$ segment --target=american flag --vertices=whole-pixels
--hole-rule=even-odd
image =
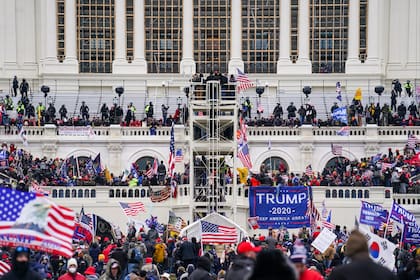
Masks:
[[[169,211],[168,230],[171,231],[178,232],[178,233],[187,225],[185,221],[185,220],[180,217],[176,216],[176,215],[173,211]]]
[[[174,175],[175,163],[175,150],[174,146],[175,142],[174,135],[174,125],[172,124],[170,136],[170,151],[168,164],[169,174],[172,179]]]
[[[335,226],[332,222],[331,224],[331,210],[330,210],[328,215],[326,219],[324,220],[322,220],[322,227],[325,228],[329,229],[331,230],[335,228]]]
[[[345,126],[341,128],[336,132],[337,135],[342,136],[349,136],[350,132],[350,130],[349,126]]]
[[[239,92],[243,91],[247,89],[255,86],[255,84],[251,82],[251,81],[248,76],[248,75],[243,72],[238,68],[237,69],[238,74],[236,78],[236,79],[238,83],[237,88],[237,89]]]
[[[178,163],[183,161],[184,157],[182,149],[177,149],[176,151],[175,158],[175,162],[177,162]]]
[[[409,134],[408,137],[407,144],[409,148],[414,149],[415,149],[417,141],[417,137],[415,135],[411,134]]]
[[[310,198],[308,198],[308,204],[307,215],[309,214],[311,218],[311,220],[315,221],[319,221],[321,218],[321,216],[318,210],[313,202],[314,201]]]
[[[158,163],[157,159],[155,157],[152,167],[148,170],[147,170],[145,174],[148,178],[152,178],[154,176],[152,175],[157,175]]]
[[[339,155],[341,156],[342,154],[343,146],[335,144],[331,144],[331,150],[334,155]]]
[[[92,231],[93,229],[93,221],[92,214],[85,214],[83,206],[79,215],[80,215],[80,221],[81,223],[87,225]]]
[[[238,130],[238,137],[237,135],[238,141],[238,151],[237,156],[241,161],[244,167],[246,167],[249,169],[253,168],[252,167],[252,162],[250,157],[248,144],[247,141],[247,137],[246,126],[244,121],[241,117],[240,122],[240,127]]]
[[[31,192],[48,196],[51,193],[48,191],[43,189],[36,181],[32,181],[31,186]]]
[[[394,166],[392,165],[394,164],[388,163],[383,162],[381,167],[381,171],[383,172],[386,171],[387,168],[391,168],[390,169]]]
[[[22,192],[1,187],[0,192],[0,246],[23,246],[70,258],[73,254],[72,241],[75,225],[75,214],[72,210],[62,206],[57,205],[44,196],[30,192]],[[19,239],[11,238],[13,236],[19,236]]]
[[[11,266],[7,263],[3,261],[0,261],[0,276],[1,276],[7,273],[11,270]]]
[[[235,227],[224,226],[204,221],[201,221],[202,236],[201,241],[206,244],[209,243],[219,243],[217,244],[225,243],[230,244],[237,243],[238,236],[237,231]]]
[[[123,210],[126,216],[130,216],[134,217],[138,215],[141,212],[145,212],[145,207],[143,203],[142,202],[138,202],[130,203],[119,202],[121,207]]]
[[[150,189],[150,198],[152,202],[159,202],[169,199],[171,195],[171,189],[170,187],[166,187],[158,191],[152,191],[154,190]]]
[[[312,169],[311,165],[309,165],[306,167],[305,174],[310,177],[311,175],[312,177],[314,173]]]

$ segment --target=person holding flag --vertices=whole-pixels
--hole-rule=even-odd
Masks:
[[[354,230],[350,235],[346,245],[345,255],[351,260],[351,262],[338,267],[333,270],[328,279],[331,280],[355,280],[353,279],[362,280],[397,280],[396,276],[388,269],[372,261],[370,257],[369,249],[366,237],[358,230]]]

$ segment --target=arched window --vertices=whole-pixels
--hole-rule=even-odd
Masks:
[[[324,168],[334,169],[335,168],[340,165],[344,165],[345,162],[349,160],[348,159],[340,156],[341,157],[335,157],[330,159],[326,164]]]
[[[139,169],[145,171],[147,166],[148,165],[152,166],[154,159],[154,157],[149,156],[146,156],[142,157],[135,162],[138,165]]]
[[[288,172],[289,168],[288,164],[287,163],[283,158],[279,157],[268,157],[263,163],[265,166],[267,171],[271,173],[273,173],[273,171],[279,171],[280,169],[285,172]]]

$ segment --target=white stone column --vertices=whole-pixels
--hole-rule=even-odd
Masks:
[[[309,1],[305,0],[299,0],[299,21],[298,25],[299,29],[298,47],[299,49],[298,59],[295,65],[299,66],[299,74],[312,74],[311,62],[309,58],[309,44],[310,40],[309,23]]]
[[[66,0],[65,3],[65,59],[63,63],[66,64],[66,73],[78,73],[77,49],[76,44],[76,0]]]
[[[4,31],[4,36],[2,45],[0,49],[4,49],[4,66],[5,70],[9,69],[13,71],[17,66],[17,56],[16,49],[17,51],[16,22],[16,0],[12,0],[10,1],[1,1],[2,9],[2,19],[4,26],[3,25]]]
[[[116,1],[115,0],[114,11],[115,27],[114,50],[113,73],[116,74],[129,74],[125,71],[130,70],[125,67],[128,63],[126,59],[126,4],[125,0],[120,0]]]
[[[280,0],[280,30],[279,35],[280,39],[279,48],[279,59],[277,63],[277,74],[286,74],[291,72],[289,68],[292,64],[290,57],[290,53],[291,41],[290,37],[291,17],[291,13],[290,0]]]
[[[147,74],[147,63],[145,59],[145,40],[144,7],[144,0],[134,0],[134,59],[132,63],[131,63],[135,68],[136,73],[143,74]]]
[[[183,51],[182,55],[182,59],[180,65],[180,73],[190,75],[194,74],[196,71],[196,67],[194,59],[194,55],[193,40],[194,40],[193,33],[193,0],[183,0],[183,33],[182,51]]]
[[[45,56],[44,61],[47,63],[58,63],[57,56],[57,23],[56,16],[57,18],[56,9],[56,0],[44,0],[45,4],[44,8],[46,9],[44,15],[46,18],[46,24],[45,28],[46,32],[45,41],[43,43],[45,47]]]
[[[380,44],[385,42],[380,42],[380,20],[381,16],[385,16],[380,12],[382,11],[381,7],[384,3],[380,0],[369,0],[368,5],[368,24],[367,28],[368,32],[367,49],[367,58],[364,69],[363,73],[377,74],[381,74],[381,65],[379,48]]]
[[[353,0],[349,2],[349,17],[348,27],[349,25],[348,32],[348,45],[346,67],[346,73],[350,73],[354,74],[358,72],[361,64],[359,57],[360,33],[360,0]]]
[[[242,8],[241,10],[242,5],[241,0],[232,0],[231,5],[231,26],[230,55],[231,55],[228,68],[229,70],[229,74],[237,74],[237,68],[244,69],[244,63],[242,59],[242,28],[241,24],[242,14]]]
[[[56,0],[40,0],[40,6],[41,28],[40,26],[41,34],[41,38],[39,44],[41,49],[40,53],[39,74],[53,74],[60,73],[62,69],[58,63],[57,54],[57,41]]]

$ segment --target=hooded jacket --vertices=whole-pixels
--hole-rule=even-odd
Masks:
[[[18,264],[17,260],[16,259],[18,254],[19,253],[15,252],[12,257],[12,267],[11,271],[1,277],[2,280],[42,280],[42,278],[35,272],[30,268],[30,266],[29,262],[22,266]]]
[[[211,268],[211,262],[207,257],[203,256],[197,259],[197,269],[192,272],[188,279],[191,280],[210,280],[214,279],[211,274],[210,272]]]
[[[119,280],[121,277],[122,272],[121,270],[121,266],[119,265],[119,270],[117,276],[118,277],[113,278],[111,272],[111,268],[114,263],[118,263],[119,262],[114,259],[109,259],[109,260],[105,268],[105,273],[98,279],[103,280]]]
[[[252,274],[254,266],[255,266],[255,261],[252,259],[242,255],[238,255],[233,261],[230,267],[225,276],[225,279],[228,280],[241,279],[246,280],[250,278]]]

